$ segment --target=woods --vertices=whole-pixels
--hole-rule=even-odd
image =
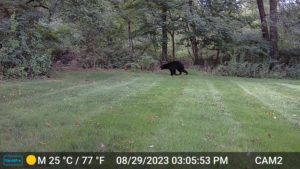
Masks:
[[[300,6],[299,1],[287,0],[259,0],[255,1],[243,0],[216,1],[204,0],[168,0],[164,1],[158,0],[149,1],[143,0],[95,0],[91,1],[67,0],[31,0],[11,1],[5,0],[0,2],[0,37],[0,78],[13,78],[43,76],[51,76],[51,72],[56,69],[57,65],[84,68],[124,69],[139,70],[157,70],[161,63],[176,60],[180,60],[200,71],[206,71],[214,74],[247,77],[274,77],[279,78],[286,77],[299,78],[300,32],[299,14]]]

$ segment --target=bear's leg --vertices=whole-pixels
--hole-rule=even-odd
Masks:
[[[184,71],[185,70],[180,68],[176,70],[180,73],[181,76],[183,71],[184,73]]]
[[[188,73],[184,68],[183,72],[187,74],[185,75],[188,75]]]
[[[171,75],[171,76],[176,75],[176,69],[170,69]]]

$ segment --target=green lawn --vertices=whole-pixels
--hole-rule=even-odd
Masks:
[[[53,79],[44,80],[0,82],[0,151],[147,151],[254,151],[300,151],[300,81],[292,80],[252,79],[210,76],[191,71],[190,75],[173,77],[169,76],[168,72],[158,73],[131,73],[119,71],[105,72],[93,72],[58,72]]]

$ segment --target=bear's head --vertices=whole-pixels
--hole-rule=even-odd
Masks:
[[[166,69],[170,68],[169,67],[167,63],[163,64],[160,66],[161,70]]]

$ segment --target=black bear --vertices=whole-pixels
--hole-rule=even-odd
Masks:
[[[176,70],[180,72],[180,76],[182,73],[183,72],[187,74],[189,73],[185,70],[185,69],[183,64],[179,61],[175,61],[168,63],[161,66],[162,71],[164,69],[169,69],[171,74],[171,76],[176,75],[177,75],[176,72]]]

